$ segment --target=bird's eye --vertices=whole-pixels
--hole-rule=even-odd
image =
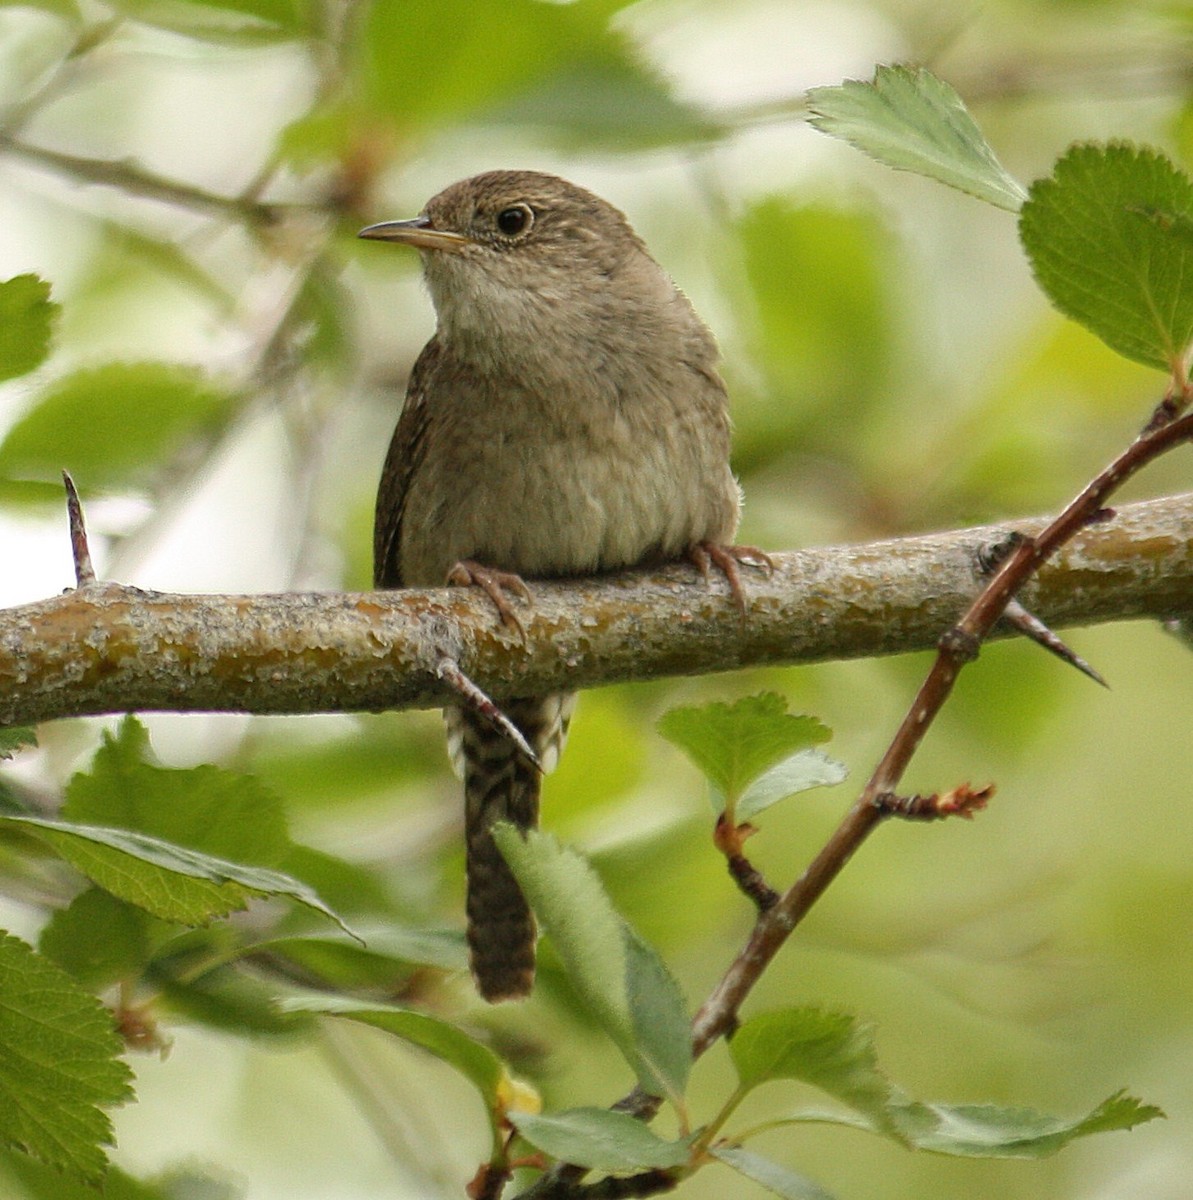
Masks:
[[[506,236],[515,236],[526,231],[533,224],[534,215],[529,206],[523,203],[519,203],[503,209],[497,214],[496,223],[498,230]]]

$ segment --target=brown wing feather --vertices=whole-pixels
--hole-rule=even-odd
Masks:
[[[441,345],[436,335],[422,350],[411,371],[405,402],[387,453],[378,490],[374,526],[374,587],[391,588],[403,586],[400,559],[402,524],[411,483],[425,454],[425,443],[428,426],[427,383],[441,356]]]

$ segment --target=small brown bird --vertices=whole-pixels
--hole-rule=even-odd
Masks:
[[[729,466],[729,419],[713,336],[615,207],[561,178],[531,171],[493,171],[454,183],[429,201],[420,217],[370,226],[359,236],[416,246],[437,316],[437,330],[416,361],[381,478],[375,516],[374,575],[376,587],[437,586],[447,581],[482,587],[506,621],[518,625],[507,591],[530,599],[522,577],[575,577],[690,556],[706,573],[711,560],[725,573],[744,611],[737,561],[768,565],[760,551],[730,545],[738,522],[739,491]],[[524,996],[534,982],[535,926],[529,908],[491,836],[495,821],[531,828],[537,823],[540,774],[510,740],[472,709],[446,708],[449,749],[465,788],[469,932],[472,968],[480,993],[489,1001]],[[496,698],[548,770],[555,764],[565,739],[575,694]]]

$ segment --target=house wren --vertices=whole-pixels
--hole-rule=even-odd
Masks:
[[[707,573],[710,559],[726,574],[744,610],[737,561],[768,564],[761,552],[729,545],[738,521],[739,491],[729,467],[729,420],[714,338],[617,209],[591,193],[558,177],[529,171],[493,171],[455,183],[429,201],[420,217],[370,226],[359,236],[415,246],[420,252],[438,328],[415,362],[381,478],[375,516],[374,575],[376,587],[435,586],[447,581],[483,587],[508,623],[518,624],[507,592],[530,598],[521,578],[579,576],[689,556]],[[465,783],[468,935],[473,973],[482,996],[492,1001],[525,995],[533,982],[535,929],[532,915],[490,832],[497,820],[530,829],[537,821],[540,775],[506,736],[473,710],[453,706],[445,710],[450,755]],[[497,698],[548,770],[562,749],[575,694]]]

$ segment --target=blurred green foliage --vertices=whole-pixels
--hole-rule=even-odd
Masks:
[[[450,180],[498,165],[554,169],[618,202],[719,335],[734,396],[735,460],[748,498],[744,538],[776,549],[1054,510],[1136,432],[1165,387],[1162,374],[1125,362],[1051,310],[1034,285],[1010,216],[869,161],[807,128],[803,89],[870,75],[874,60],[923,60],[958,90],[1013,176],[1028,185],[1074,141],[1129,137],[1193,166],[1192,20],[1183,4],[999,0],[971,13],[886,0],[826,5],[673,0],[416,0],[340,3],[335,0],[48,0],[0,4],[0,324],[0,597],[29,601],[68,582],[57,473],[68,467],[85,495],[101,571],[131,583],[224,590],[230,526],[268,588],[365,582],[372,492],[409,366],[431,324],[412,260],[353,239],[367,221],[409,215]],[[539,990],[525,1006],[482,1009],[461,970],[460,800],[430,714],[150,723],[155,749],[172,766],[217,757],[196,775],[138,759],[106,796],[143,815],[174,801],[162,834],[195,840],[205,822],[182,811],[219,778],[221,811],[240,810],[244,841],[213,822],[209,852],[268,862],[311,888],[369,938],[367,951],[331,937],[318,915],[273,901],[198,931],[134,913],[9,834],[0,844],[0,918],[113,1005],[131,1045],[175,1044],[169,1061],[135,1055],[140,1104],[114,1113],[119,1143],[106,1194],[119,1198],[457,1196],[487,1152],[489,1125],[473,1088],[445,1067],[351,1022],[318,1027],[273,1005],[282,987],[337,989],[427,1009],[491,1046],[557,1110],[610,1103],[634,1081],[583,1007],[548,943]],[[866,1144],[850,1131],[784,1127],[761,1137],[761,1152],[840,1195],[1184,1196],[1193,1168],[1193,1011],[1187,970],[1193,839],[1188,652],[1154,626],[1137,624],[1076,632],[1073,642],[1114,684],[1107,695],[1021,644],[985,649],[911,769],[911,790],[996,780],[999,796],[975,824],[884,829],[845,872],[762,981],[753,1012],[813,1004],[873,1018],[883,1064],[915,1094],[1079,1114],[1126,1082],[1171,1117],[1031,1165],[956,1161]],[[713,850],[705,781],[653,729],[663,710],[772,689],[834,728],[833,754],[864,779],[924,673],[921,657],[606,689],[583,698],[561,769],[545,783],[545,824],[585,849],[618,909],[699,1003],[743,942],[751,916]],[[43,729],[4,777],[5,812],[80,804],[89,784],[66,785],[99,741],[90,726]],[[797,875],[849,803],[848,787],[807,793],[768,813],[750,854],[775,887]],[[18,1156],[0,1156],[0,1195],[75,1198],[76,1186]],[[735,1084],[723,1047],[695,1067],[687,1102],[705,1120]],[[54,585],[2,546],[32,521],[58,558]],[[739,1117],[760,1124],[793,1110],[790,1079],[746,1098]],[[732,89],[707,32],[728,22],[751,49]],[[724,1170],[684,1184],[692,1200],[725,1195]],[[1184,488],[1188,470],[1175,459],[1147,478]],[[760,97],[777,61],[783,82]]]

